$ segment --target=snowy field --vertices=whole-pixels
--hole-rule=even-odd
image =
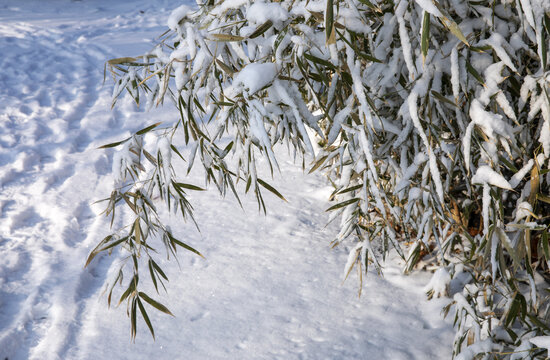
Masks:
[[[431,274],[419,273],[404,278],[398,260],[386,264],[383,278],[369,273],[362,297],[358,297],[355,273],[343,284],[343,268],[347,258],[346,248],[330,249],[329,244],[336,232],[335,226],[326,226],[329,188],[321,176],[308,176],[284,154],[281,159],[282,174],[270,182],[289,200],[285,203],[267,193],[268,215],[259,214],[253,197],[245,198],[243,211],[233,198],[221,199],[215,191],[192,194],[200,231],[174,218],[172,224],[175,234],[204,253],[206,260],[182,252],[180,260],[161,263],[169,276],[168,293],[155,296],[169,307],[176,317],[149,311],[158,338],[154,342],[143,322],[138,323],[137,341],[133,344],[125,306],[108,309],[104,291],[122,259],[122,253],[99,257],[85,270],[83,266],[88,253],[109,230],[108,219],[96,216],[103,208],[91,203],[109,195],[113,180],[110,174],[112,151],[96,150],[99,146],[122,138],[156,121],[173,121],[178,115],[169,108],[144,113],[126,100],[110,111],[112,84],[108,79],[103,85],[103,65],[109,58],[138,55],[148,50],[165,28],[167,15],[182,1],[166,0],[1,0],[0,9],[0,359],[424,359],[450,359],[453,334],[451,319],[443,320],[439,312],[448,299],[426,300],[423,289]],[[202,175],[193,173],[187,182],[202,185]]]

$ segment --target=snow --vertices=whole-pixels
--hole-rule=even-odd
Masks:
[[[448,294],[449,285],[451,281],[451,277],[448,271],[444,267],[441,267],[433,274],[432,278],[428,284],[425,288],[425,291],[433,291],[435,297],[447,296]]]
[[[478,168],[475,175],[472,178],[472,183],[477,184],[488,184],[512,191],[512,187],[508,181],[500,174],[495,171],[490,167],[486,165],[483,165]]]
[[[450,319],[442,320],[440,310],[449,299],[427,301],[423,289],[431,274],[417,273],[404,278],[397,256],[385,263],[383,278],[370,269],[360,299],[357,295],[357,277],[354,271],[342,286],[341,273],[350,249],[343,247],[330,250],[329,243],[337,232],[337,226],[327,225],[326,200],[332,191],[322,176],[305,175],[300,164],[294,164],[283,150],[279,159],[282,175],[270,181],[265,159],[259,172],[288,199],[288,203],[265,193],[268,215],[259,214],[253,197],[243,197],[244,211],[232,197],[222,201],[215,190],[191,195],[200,232],[174,215],[166,214],[174,233],[203,253],[208,260],[182,253],[179,262],[157,258],[170,280],[167,293],[156,294],[151,284],[145,290],[170,308],[175,318],[148,311],[157,334],[154,342],[143,322],[139,321],[136,343],[130,340],[130,325],[124,306],[108,309],[104,293],[125,254],[100,255],[86,268],[82,267],[89,252],[109,231],[109,218],[99,216],[105,205],[92,202],[109,196],[116,173],[135,160],[130,150],[132,141],[115,149],[97,150],[99,146],[128,138],[130,134],[158,121],[169,124],[178,118],[178,112],[170,107],[144,112],[129,99],[120,100],[114,110],[110,110],[112,90],[109,78],[103,86],[103,67],[106,59],[143,54],[150,50],[156,37],[165,31],[167,18],[174,27],[187,12],[178,0],[106,0],[84,1],[56,0],[3,0],[0,5],[1,84],[0,91],[0,287],[0,359],[178,359],[356,359],[422,359],[451,358],[454,333]],[[248,64],[239,75],[238,83],[255,92],[276,77],[274,67],[255,69]],[[166,140],[148,144],[158,149],[166,161],[183,173],[188,164],[181,165],[177,156],[170,155]],[[280,86],[278,90],[300,117],[293,92]],[[185,183],[202,184],[203,173],[191,172]],[[228,9],[244,1],[224,1]],[[181,147],[186,160],[191,149]]]
[[[521,202],[517,207],[516,209],[515,220],[517,222],[522,219],[525,218],[529,217],[533,213],[533,209],[531,205],[527,202]]]
[[[187,14],[191,12],[191,8],[185,5],[182,5],[177,8],[173,10],[169,17],[168,16],[167,24],[169,28],[175,31],[179,28],[179,24],[187,15]]]
[[[443,16],[439,10],[434,4],[432,1],[428,0],[415,0],[420,7],[427,12],[435,16],[439,17],[443,17]]]
[[[251,63],[244,67],[235,77],[233,81],[233,87],[237,94],[239,90],[244,91],[247,95],[251,95],[255,93],[273,82],[277,74],[277,68],[275,63]]]
[[[545,348],[550,354],[550,336],[537,336],[530,339],[529,340],[531,343],[540,348]]]
[[[506,138],[509,138],[513,131],[512,127],[504,121],[501,115],[486,111],[480,101],[473,99],[471,107],[469,113],[473,123],[481,127],[483,131],[488,137],[493,138],[497,134]]]
[[[519,184],[523,179],[531,170],[535,163],[533,159],[530,159],[517,173],[513,175],[511,179],[509,181],[510,186],[513,188],[517,187]]]
[[[288,13],[282,6],[277,3],[268,3],[256,2],[251,5],[246,14],[246,17],[249,22],[254,24],[261,25],[269,20],[272,22],[275,28],[280,28],[283,22],[288,19]]]
[[[482,341],[472,344],[466,347],[459,355],[454,358],[457,360],[474,360],[477,354],[490,353],[493,349],[493,344],[490,338]]]

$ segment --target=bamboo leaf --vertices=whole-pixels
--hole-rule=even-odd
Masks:
[[[155,261],[151,260],[153,268],[155,269],[157,273],[163,277],[164,279],[168,281],[168,278],[161,268],[157,265]]]
[[[439,18],[445,27],[454,35],[461,41],[468,46],[471,46],[455,21],[452,20],[445,16]]]
[[[136,135],[142,135],[150,131],[155,128],[163,122],[158,122],[154,124],[138,131],[137,133],[136,131]]]
[[[172,150],[173,151],[184,161],[185,161],[184,157],[182,155],[174,145],[170,144],[170,146]]]
[[[150,276],[154,286],[158,294],[158,289],[157,282],[154,269],[153,270],[152,261],[154,260],[150,259],[149,258],[148,264]]]
[[[342,194],[356,190],[361,188],[365,184],[357,184],[359,185],[352,186],[341,190],[337,192],[338,195]]]
[[[216,64],[226,73],[232,77],[235,72],[231,67],[220,60],[218,59],[216,59]]]
[[[274,188],[270,185],[261,179],[259,177],[257,180],[260,185],[284,201],[287,202],[287,201],[282,194],[281,194]]]
[[[326,41],[327,45],[336,43],[335,42],[334,27],[334,9],[333,0],[327,0],[327,6],[325,14],[325,25]]]
[[[114,236],[111,235],[109,235],[103,239],[92,251],[89,256],[85,264],[84,268],[86,268],[93,259],[101,250],[98,250],[100,247],[101,246],[106,243]]]
[[[316,170],[322,165],[323,165],[324,161],[329,157],[327,156],[323,156],[315,162],[314,166],[309,170],[309,174],[313,173]]]
[[[132,301],[131,308],[131,336],[134,341],[137,333],[137,314],[136,303],[136,299],[135,297]]]
[[[421,41],[421,47],[423,62],[424,64],[428,51],[429,47],[429,43],[430,21],[430,15],[431,14],[426,11],[424,11],[424,15],[422,28]]]
[[[506,327],[509,327],[512,322],[517,318],[518,314],[520,311],[520,302],[517,296],[518,294],[517,292],[516,295],[508,312],[506,317],[505,322]]]
[[[182,188],[198,191],[205,191],[205,189],[195,185],[185,183],[173,182],[174,185],[181,189]]]
[[[267,31],[273,24],[271,20],[267,20],[267,21],[258,27],[253,33],[248,36],[248,38],[253,39],[261,35]]]
[[[192,252],[198,255],[203,258],[205,257],[200,253],[200,252],[188,245],[178,240],[174,237],[173,237],[171,233],[167,232],[166,234],[168,235],[171,241],[172,242],[186,249],[187,250]]]
[[[143,292],[139,292],[139,297],[158,310],[169,315],[174,316],[167,307],[156,301]]]
[[[485,86],[484,80],[474,67],[471,65],[469,61],[466,61],[466,68],[469,73],[481,84]]]
[[[361,199],[359,198],[353,198],[348,200],[347,200],[330,207],[326,210],[326,212],[336,210],[341,208],[355,203],[359,201]]]
[[[153,339],[155,339],[155,336],[153,327],[146,311],[139,297],[137,297],[136,299],[139,308],[144,320],[146,323],[152,335]]]
[[[102,149],[115,147],[120,145],[126,142],[132,138],[127,138],[127,139],[120,141],[104,145],[101,146],[97,148],[100,149]]]
[[[330,61],[322,59],[309,53],[304,53],[304,57],[309,60],[317,64],[331,68],[332,70],[336,70],[336,68]]]
[[[240,41],[245,40],[245,37],[229,34],[220,33],[216,34],[211,34],[210,36],[212,37],[214,41],[225,42]]]
[[[452,101],[444,96],[440,93],[434,90],[431,90],[431,94],[437,99],[440,101],[450,105],[454,107],[457,107],[457,105]]]
[[[140,219],[139,217],[135,219],[134,226],[134,235],[137,245],[140,246],[141,244],[141,230],[140,223]]]
[[[125,236],[103,247],[99,250],[98,249],[98,253],[101,252],[105,251],[114,247],[120,244],[128,239],[128,236]]]
[[[129,57],[120,57],[122,58],[117,58],[108,60],[107,63],[112,66],[115,65],[125,64],[129,63],[133,63],[137,61],[138,60],[137,58]]]
[[[142,149],[142,151],[145,157],[149,162],[155,166],[157,165],[157,162],[155,158],[148,152],[144,149]]]
[[[136,289],[139,278],[137,274],[132,278],[132,279],[129,284],[127,289],[126,290],[121,296],[117,305],[118,306],[133,293]]]

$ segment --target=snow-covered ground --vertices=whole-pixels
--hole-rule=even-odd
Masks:
[[[271,182],[289,199],[288,204],[269,196],[267,216],[258,213],[254,199],[246,198],[243,211],[233,198],[221,199],[215,191],[192,195],[201,234],[191,225],[172,220],[174,232],[205,255],[206,260],[182,252],[179,264],[173,261],[161,263],[170,278],[167,294],[155,295],[172,310],[175,318],[149,311],[158,336],[154,342],[143,322],[138,323],[138,335],[135,344],[130,339],[130,324],[124,306],[108,309],[103,293],[122,257],[116,254],[98,257],[86,270],[83,266],[88,253],[109,230],[107,218],[95,216],[102,209],[92,201],[108,196],[113,181],[110,175],[112,152],[97,150],[98,146],[117,140],[158,120],[173,119],[178,115],[168,108],[142,113],[129,101],[123,101],[110,111],[111,82],[103,83],[103,65],[107,59],[143,53],[152,46],[154,37],[164,32],[167,14],[182,1],[115,0],[3,0],[0,4],[0,359],[449,359],[454,334],[449,320],[443,320],[440,311],[445,298],[427,302],[423,289],[431,274],[419,273],[404,278],[397,260],[386,264],[383,278],[370,273],[361,298],[357,297],[357,282],[353,276],[342,285],[342,272],[347,256],[346,248],[331,250],[328,245],[336,231],[334,226],[325,227],[328,187],[321,176],[308,176],[288,158],[282,157],[282,173]],[[201,174],[192,174],[189,183],[201,184]]]

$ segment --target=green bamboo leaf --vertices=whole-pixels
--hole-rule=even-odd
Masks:
[[[274,51],[277,51],[278,48],[284,38],[288,32],[289,28],[288,24],[277,36],[274,43],[273,47]]]
[[[166,233],[169,237],[171,241],[172,242],[184,248],[189,251],[190,251],[200,256],[200,257],[204,258],[204,257],[200,252],[188,245],[180,241],[174,237],[173,237],[171,233],[167,232]]]
[[[514,263],[517,267],[521,266],[521,259],[510,240],[504,231],[500,228],[495,228],[496,231],[501,243],[503,244],[510,256],[511,256]]]
[[[132,301],[131,308],[131,336],[134,341],[137,333],[137,314],[136,303],[136,299],[135,297]]]
[[[158,289],[157,282],[154,269],[153,268],[152,263],[152,259],[149,259],[148,264],[149,271],[151,279],[155,288],[158,294]]]
[[[332,70],[336,70],[336,68],[330,61],[322,59],[309,53],[304,53],[304,57],[314,63],[331,68]]]
[[[160,311],[169,315],[174,316],[170,311],[170,310],[160,303],[154,300],[148,296],[148,295],[143,292],[138,292],[140,298],[141,298],[155,308]]]
[[[125,236],[103,247],[99,250],[98,249],[98,253],[101,252],[108,250],[120,244],[128,239],[128,236]]]
[[[172,150],[173,151],[184,161],[185,161],[184,157],[182,155],[175,146],[171,144],[170,146]]]
[[[549,236],[547,231],[545,231],[542,233],[541,240],[542,246],[545,257],[547,261],[550,260],[550,255]]]
[[[112,239],[113,235],[109,235],[106,237],[101,241],[99,243],[92,251],[89,256],[85,264],[84,268],[86,268],[97,254],[101,252],[102,251],[97,249],[101,248],[99,247],[106,243],[111,239]]]
[[[142,135],[150,131],[160,125],[163,122],[158,122],[152,125],[142,129],[137,132],[136,131],[136,135]]]
[[[359,201],[361,199],[359,198],[354,198],[347,200],[330,207],[330,208],[327,209],[326,212],[336,210],[346,206],[350,205]]]
[[[317,170],[322,164],[323,166],[324,160],[325,162],[328,157],[329,156],[323,156],[315,162],[314,166],[309,170],[309,174],[313,173],[316,169]]]
[[[144,149],[142,149],[143,153],[145,157],[149,162],[155,166],[157,165],[157,162],[155,158],[148,152]]]
[[[226,73],[232,77],[235,72],[232,67],[231,67],[220,60],[218,59],[216,59],[216,64]]]
[[[139,297],[137,297],[137,303],[144,320],[146,323],[152,335],[153,339],[155,339],[155,336],[153,327],[146,311]]]
[[[431,14],[426,11],[424,11],[424,15],[422,28],[421,41],[421,49],[423,60],[423,64],[425,61],[425,59],[427,55],[429,47],[429,43],[430,21],[430,15]]]
[[[325,26],[326,38],[327,44],[332,44],[331,39],[335,38],[333,33],[334,29],[334,9],[333,0],[327,0],[327,6],[325,16]]]
[[[509,327],[512,322],[516,319],[520,311],[520,302],[517,296],[520,293],[516,293],[516,295],[508,312],[505,321],[505,327]]]
[[[481,84],[485,86],[485,84],[482,77],[481,76],[477,71],[470,63],[469,61],[466,61],[466,68],[469,73]]]
[[[205,189],[197,186],[195,185],[185,183],[173,182],[174,186],[176,186],[181,189],[181,188],[198,191],[205,191]]]
[[[108,144],[98,147],[98,149],[102,149],[115,147],[120,145],[126,142],[132,138],[128,138],[126,139],[121,141]]]
[[[336,193],[337,194],[342,194],[356,190],[361,188],[362,186],[363,188],[363,184],[359,184],[359,185],[352,186],[341,190]]]
[[[274,188],[270,185],[261,179],[259,177],[257,180],[260,185],[284,201],[287,202],[287,201],[282,194],[281,194]]]
[[[224,101],[225,102],[218,101],[213,103],[218,106],[234,106],[235,104],[235,103]]]
[[[532,321],[535,326],[546,331],[550,331],[550,327],[545,323],[538,318],[537,316],[529,314],[526,314],[530,321]]]
[[[136,273],[130,282],[127,289],[126,290],[121,296],[117,305],[118,306],[133,293],[136,289],[139,279],[138,275]]]
[[[434,90],[431,90],[431,94],[438,100],[442,102],[450,105],[454,107],[457,107],[457,105],[452,101],[444,96],[440,93]]]
[[[547,47],[548,47],[547,35],[545,31],[541,31],[541,42],[540,46],[541,46],[542,59],[543,69],[546,69],[547,63]]]
[[[468,46],[470,46],[470,45],[466,38],[460,29],[457,23],[451,19],[450,20],[447,16],[443,16],[439,18],[444,26],[454,35],[461,41]],[[441,12],[441,5],[439,5],[435,0],[434,3],[440,10]]]
[[[248,36],[248,38],[253,39],[261,35],[266,32],[269,28],[271,28],[273,24],[271,20],[267,20],[267,21],[258,27],[253,33]]]
[[[110,308],[111,303],[112,293],[118,281],[122,282],[123,278],[123,273],[121,269],[120,269],[117,276],[114,281],[110,288],[107,300],[108,302],[108,307]]]
[[[160,268],[156,262],[151,259],[152,265],[153,267],[159,275],[161,275],[164,279],[168,281],[168,278],[161,268]]]

